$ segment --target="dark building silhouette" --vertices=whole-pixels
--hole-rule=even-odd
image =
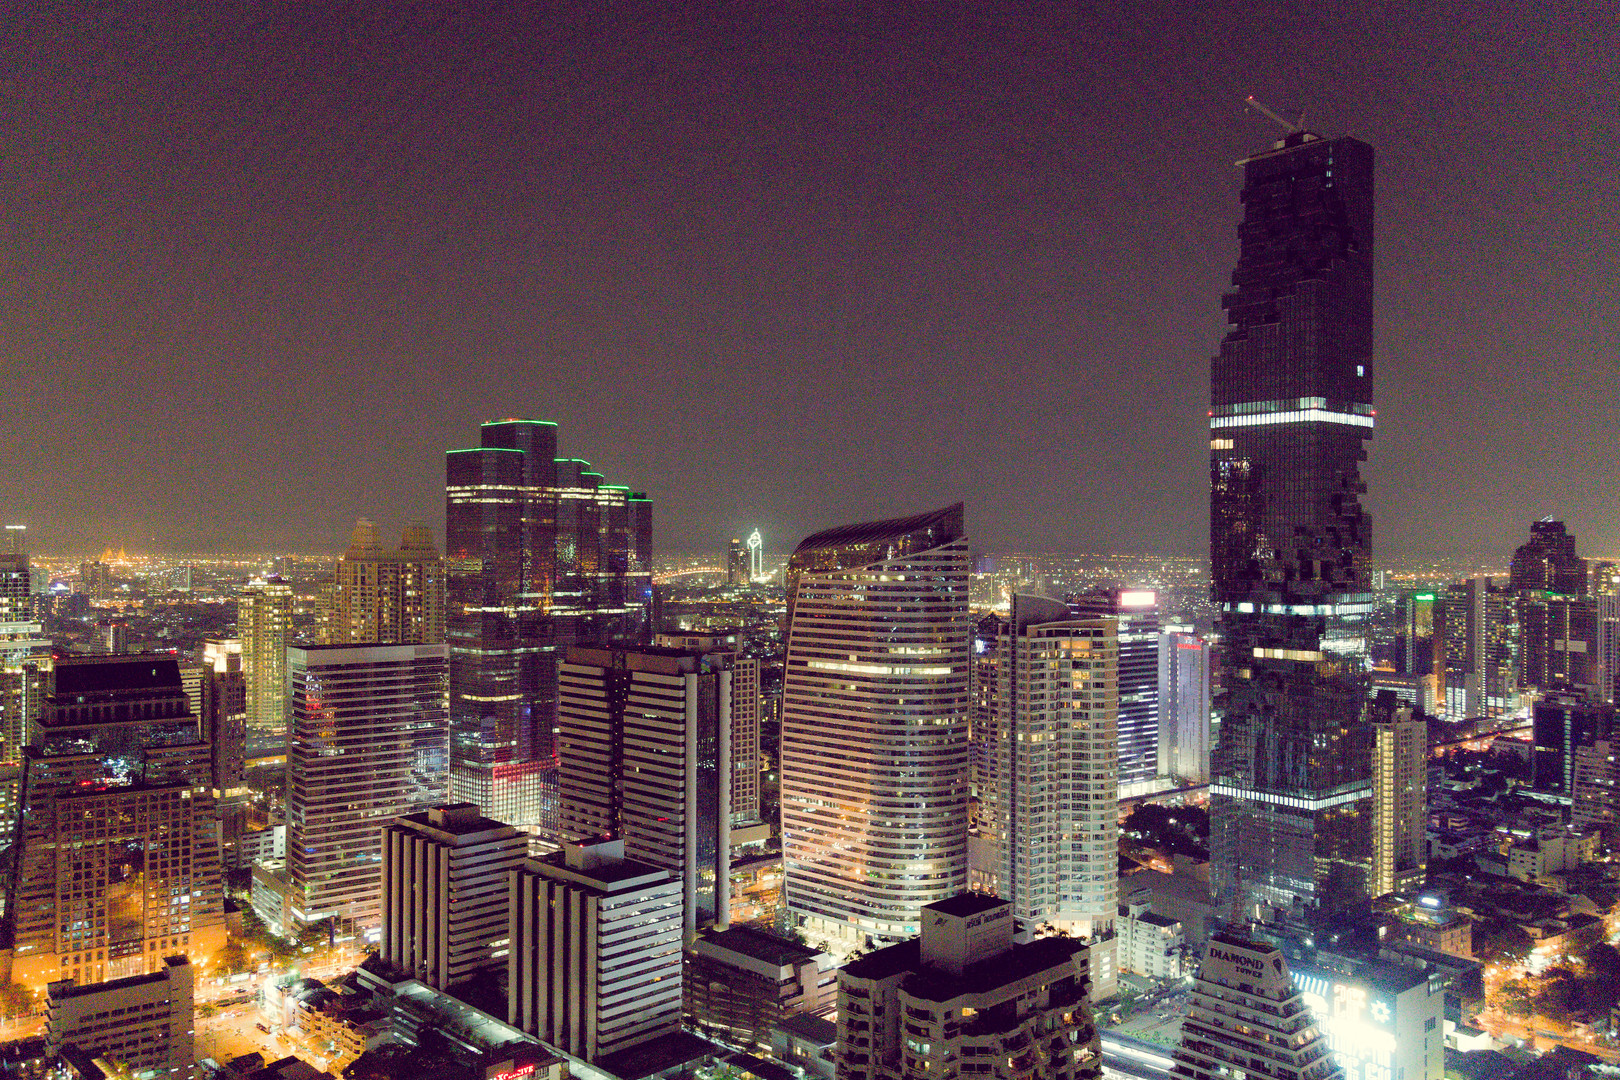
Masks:
[[[1372,395],[1374,182],[1372,147],[1351,138],[1324,139],[1300,130],[1244,161],[1239,260],[1223,302],[1230,327],[1211,368],[1211,552],[1214,600],[1219,609],[1224,685],[1215,704],[1222,724],[1212,766],[1212,881],[1222,906],[1280,920],[1339,910],[1364,895],[1370,848],[1370,735],[1366,665],[1372,595],[1368,564],[1372,534],[1360,469],[1374,425]]]
[[[649,628],[651,505],[646,495],[609,483],[584,460],[556,457],[556,424],[546,421],[507,419],[483,424],[479,447],[448,452],[446,467],[446,632],[450,649],[451,795],[455,801],[473,802],[492,818],[529,829],[549,829],[555,825],[555,725],[559,650],[569,645],[644,640]]]
[[[1531,539],[1515,551],[1510,566],[1509,586],[1515,597],[1520,642],[1518,680],[1520,688],[1545,692],[1589,689],[1593,684],[1591,660],[1596,658],[1593,603],[1588,594],[1588,569],[1586,561],[1577,556],[1574,536],[1568,533],[1563,522],[1545,518],[1531,524]]]

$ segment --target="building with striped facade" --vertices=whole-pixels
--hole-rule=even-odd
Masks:
[[[382,860],[382,959],[436,989],[443,989],[487,968],[504,968],[509,944],[508,873],[527,857],[527,837],[514,827],[482,817],[475,804],[461,803],[437,807],[397,819],[384,828]]]
[[[622,840],[588,845],[569,844],[541,860],[528,860],[510,873],[511,950],[508,957],[508,1022],[547,1044],[590,1062],[679,1030],[682,1007],[681,885],[673,873],[624,857]]]
[[[810,942],[845,955],[870,942],[895,942],[917,935],[921,908],[967,888],[969,663],[968,556],[961,503],[915,517],[846,526],[815,534],[797,546],[787,569],[787,618],[781,754],[781,805],[786,903]]]

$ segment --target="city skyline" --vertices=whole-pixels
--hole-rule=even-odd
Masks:
[[[1386,369],[1371,508],[1389,554],[1509,549],[1523,522],[1554,514],[1598,552],[1620,550],[1609,476],[1620,463],[1620,418],[1604,407],[1616,303],[1595,244],[1615,214],[1614,175],[1582,148],[1603,125],[1590,88],[1612,77],[1596,47],[1606,29],[1571,13],[1421,13],[1385,22],[1349,9],[1133,10],[1126,19],[1035,4],[1019,18],[951,11],[736,12],[645,4],[609,10],[371,12],[137,17],[121,11],[19,15],[9,36],[23,115],[10,142],[14,274],[4,288],[12,362],[34,380],[7,415],[31,465],[0,485],[0,501],[46,551],[94,537],[140,547],[304,550],[335,545],[355,518],[428,522],[439,536],[435,461],[472,424],[516,412],[565,424],[573,447],[660,501],[662,536],[724,540],[771,519],[784,547],[830,523],[967,499],[974,538],[988,549],[1197,551],[1204,365],[1221,332],[1206,300],[1228,277],[1239,180],[1229,163],[1272,137],[1270,121],[1241,107],[1245,94],[1381,148],[1384,177],[1377,363]]]

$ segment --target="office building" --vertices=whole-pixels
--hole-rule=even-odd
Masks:
[[[733,538],[729,544],[726,559],[726,576],[728,585],[750,584],[751,580],[749,572],[749,553],[741,540]]]
[[[1166,629],[1158,637],[1159,728],[1157,774],[1177,783],[1204,784],[1209,780],[1211,729],[1211,645],[1189,629]]]
[[[1292,979],[1287,961],[1276,946],[1224,933],[1212,935],[1199,970],[1171,1072],[1179,1080],[1212,1080],[1239,1075],[1260,1075],[1276,1080],[1342,1080],[1343,1076],[1326,1039]]]
[[[759,530],[755,529],[750,535],[747,542],[747,546],[749,554],[749,578],[751,582],[765,582],[765,575],[763,567],[763,541]]]
[[[621,840],[587,845],[569,844],[540,860],[528,860],[510,873],[511,949],[508,959],[508,1022],[548,1044],[594,1064],[606,1056],[679,1029],[682,1006],[681,884],[671,872],[624,858]]]
[[[241,668],[240,642],[232,639],[212,639],[204,642],[202,663],[197,666],[196,706],[201,723],[202,736],[210,749],[210,780],[222,829],[222,839],[228,853],[233,849],[245,827],[246,813],[253,794],[245,782],[247,683]]]
[[[760,774],[763,770],[760,746],[760,719],[763,700],[760,661],[741,656],[740,633],[734,630],[655,633],[652,644],[663,647],[706,653],[726,652],[736,654],[731,664],[731,754],[732,766],[731,811],[734,826],[760,823]]]
[[[383,960],[438,990],[463,981],[480,970],[505,969],[509,940],[509,873],[527,857],[527,836],[515,828],[483,817],[474,804],[449,804],[399,818],[384,827],[381,869],[382,933],[379,952]]]
[[[1576,753],[1579,747],[1613,737],[1620,719],[1620,713],[1614,705],[1590,701],[1582,694],[1555,693],[1535,702],[1532,708],[1532,783],[1537,790],[1568,797],[1573,791]]]
[[[837,1006],[837,976],[829,955],[751,927],[736,927],[721,931],[705,931],[687,948],[683,975],[684,1013],[687,1025],[705,1035],[752,1052],[770,1049],[773,1029],[788,1017],[801,1015],[828,1016]]]
[[[279,578],[255,579],[239,596],[237,603],[237,638],[241,643],[242,669],[247,689],[246,751],[248,759],[273,758],[285,754],[288,728],[287,714],[286,657],[293,599],[291,587]]]
[[[483,424],[479,446],[446,454],[446,628],[451,650],[451,797],[477,803],[488,816],[533,832],[556,833],[556,767],[557,663],[567,645],[644,642],[651,628],[651,504],[644,494],[609,483],[584,460],[556,458],[556,424],[512,418]]]
[[[51,643],[44,635],[32,587],[33,574],[28,557],[22,550],[22,526],[5,526],[10,551],[0,554],[0,761],[20,762],[23,748],[28,742],[32,724],[37,720],[43,702],[45,677],[50,667]]]
[[[920,913],[921,935],[855,960],[839,970],[837,1080],[927,1080],[943,1076],[978,1074],[1034,1080],[1091,1080],[1102,1076],[1101,1042],[1093,1020],[1084,944],[1056,935],[1015,944],[1014,915],[1009,902],[976,894],[964,894],[925,906]]]
[[[20,849],[5,911],[13,949],[12,980],[36,988],[63,978],[95,983],[160,970],[163,957],[181,951],[201,961],[225,946],[219,827],[211,791],[209,757],[172,656],[132,656],[67,658],[57,662],[39,725],[39,739],[24,750]]]
[[[811,943],[843,955],[873,939],[890,942],[917,934],[919,909],[967,888],[969,659],[968,560],[961,503],[916,517],[846,526],[815,534],[799,544],[788,564],[780,797],[786,902]]]
[[[709,652],[652,646],[616,649],[570,646],[559,675],[559,832],[567,840],[580,841],[612,836],[624,840],[626,857],[674,872],[683,884],[684,929],[689,936],[701,925],[729,924],[732,826],[742,824],[732,807],[736,674],[746,671],[745,684],[757,687],[757,662],[726,651]]]
[[[1112,997],[1116,980],[1113,931],[1118,903],[1118,760],[1122,750],[1117,728],[1118,618],[1073,618],[1062,601],[1015,594],[1010,615],[998,634],[999,676],[993,701],[990,784],[980,797],[980,836],[995,844],[991,891],[1011,903],[1014,917],[1035,926],[1048,925],[1080,938],[1097,940],[1091,952],[1093,997]]]
[[[1374,732],[1372,771],[1372,875],[1369,893],[1375,897],[1408,892],[1422,885],[1426,872],[1428,807],[1427,798],[1428,728],[1423,719],[1413,717],[1409,708],[1395,706],[1392,697],[1381,697],[1372,717]]]
[[[1291,965],[1294,984],[1333,1055],[1344,1080],[1445,1080],[1445,977],[1439,970],[1427,971],[1403,964],[1384,961],[1352,964],[1347,971],[1301,963]]]
[[[1585,560],[1577,557],[1575,539],[1561,522],[1545,517],[1531,524],[1531,539],[1515,550],[1510,567],[1509,587],[1514,595],[1520,636],[1518,684],[1521,689],[1538,692],[1585,691],[1594,688],[1589,661],[1595,656],[1594,609],[1588,594],[1589,571]]]
[[[1069,612],[1076,618],[1114,617],[1118,623],[1118,720],[1119,798],[1149,793],[1165,786],[1159,783],[1159,741],[1160,723],[1158,642],[1161,624],[1157,595],[1153,590],[1129,589],[1109,589],[1068,597]]]
[[[1370,842],[1370,732],[1367,725],[1371,523],[1360,499],[1366,487],[1359,471],[1373,427],[1373,150],[1361,141],[1294,131],[1265,152],[1244,159],[1239,260],[1223,302],[1230,326],[1211,368],[1211,566],[1224,678],[1216,703],[1220,734],[1213,752],[1210,808],[1212,885],[1219,906],[1270,919],[1308,919],[1350,907],[1366,896]]]
[[[44,1035],[47,1052],[58,1055],[71,1046],[88,1058],[102,1058],[128,1069],[130,1075],[171,1080],[190,1080],[196,1073],[194,1046],[194,969],[185,956],[167,956],[155,972],[81,986],[71,979],[52,982],[47,989]]]
[[[324,643],[438,644],[445,640],[445,593],[444,564],[427,525],[417,523],[405,529],[398,549],[383,549],[375,524],[363,519],[356,523],[348,550],[338,562],[334,574],[330,614],[322,633]]]
[[[1512,595],[1486,578],[1474,578],[1448,586],[1442,598],[1442,651],[1443,667],[1441,716],[1452,721],[1498,717],[1511,714],[1518,709],[1519,697],[1517,687],[1518,627]]]
[[[380,876],[383,826],[393,819],[446,800],[432,772],[425,770],[420,748],[429,736],[444,740],[448,724],[446,709],[447,646],[398,644],[394,645],[315,645],[287,649],[291,728],[287,766],[287,909],[294,924],[306,925],[332,916],[367,932],[377,931],[381,921]]]

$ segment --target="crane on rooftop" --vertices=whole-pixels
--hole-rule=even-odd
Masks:
[[[1245,99],[1245,104],[1259,112],[1283,128],[1285,135],[1295,134],[1303,130],[1303,113],[1298,123],[1288,121],[1256,99],[1252,94]]]

